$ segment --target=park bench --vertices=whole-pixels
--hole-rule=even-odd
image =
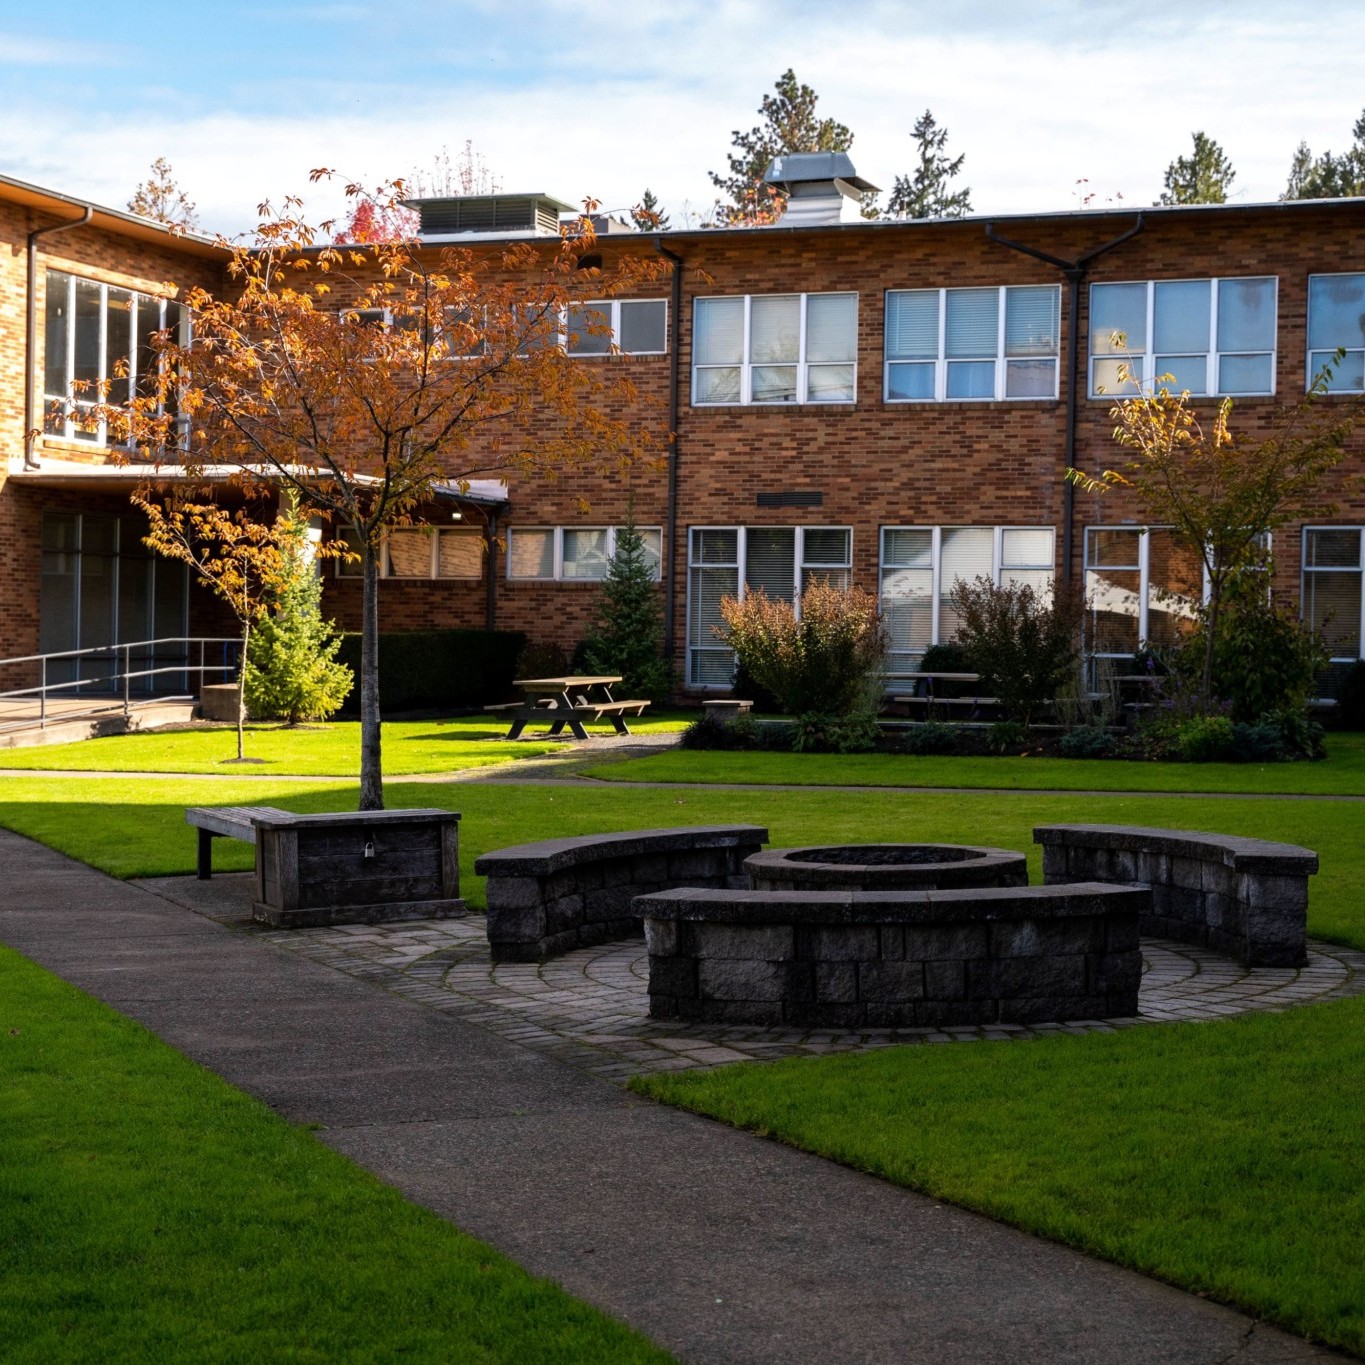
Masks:
[[[236,806],[232,807],[204,807],[188,808],[185,813],[186,822],[198,830],[197,877],[201,880],[210,880],[212,873],[211,857],[212,841],[215,837],[226,837],[256,844],[256,828],[253,822],[257,817],[281,817],[287,813],[269,806]]]

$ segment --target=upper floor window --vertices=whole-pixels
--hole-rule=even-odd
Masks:
[[[507,569],[509,579],[560,581],[592,581],[606,578],[616,547],[619,528],[607,527],[510,528],[508,532]],[[646,559],[656,580],[660,577],[662,528],[637,528],[643,542]]]
[[[1001,287],[888,291],[886,298],[885,353],[885,398],[890,402],[1026,399],[1054,399],[1058,390],[1060,286],[1005,286]]]
[[[695,301],[693,351],[693,401],[694,405],[754,404],[852,403],[855,399],[857,322],[857,295],[829,293],[702,298]]]
[[[1327,383],[1328,392],[1365,393],[1365,273],[1310,276],[1308,297],[1308,382],[1310,386],[1338,349],[1344,348],[1347,354],[1335,368]]]
[[[50,270],[46,277],[44,393],[47,435],[102,444],[108,439],[106,423],[94,420],[93,409],[99,403],[123,404],[135,395],[146,397],[156,393],[159,360],[151,340],[156,333],[168,330],[182,343],[188,338],[188,314],[179,303]]]
[[[1277,278],[1273,277],[1163,281],[1092,285],[1090,293],[1090,396],[1122,396],[1139,384],[1146,393],[1159,386],[1196,395],[1268,395],[1274,392]],[[1126,383],[1119,373],[1124,368],[1131,377]]]
[[[667,351],[667,301],[661,300],[597,300],[569,306],[565,323],[565,343],[568,354],[578,356],[603,355],[615,351],[622,354],[661,354]]]

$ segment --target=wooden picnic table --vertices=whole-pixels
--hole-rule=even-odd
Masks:
[[[650,704],[648,700],[632,699],[619,701],[613,698],[611,688],[624,680],[618,675],[568,675],[560,677],[516,679],[513,684],[524,692],[522,701],[486,706],[486,711],[504,711],[510,713],[510,728],[505,738],[510,741],[519,738],[527,724],[548,724],[547,738],[559,737],[566,728],[580,741],[590,737],[584,727],[584,716],[595,721],[605,716],[610,719],[617,734],[630,734],[625,715],[641,715]]]

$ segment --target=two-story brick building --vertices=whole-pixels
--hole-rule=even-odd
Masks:
[[[1124,499],[1072,492],[1062,476],[1069,465],[1096,471],[1116,462],[1110,414],[1120,362],[1150,378],[1169,372],[1194,395],[1235,397],[1238,422],[1263,429],[1340,347],[1329,404],[1365,392],[1365,200],[1073,212],[894,223],[848,216],[859,184],[845,156],[791,157],[774,170],[793,196],[776,226],[605,236],[603,249],[661,256],[668,272],[638,296],[599,304],[611,339],[564,319],[576,363],[630,367],[654,423],[673,432],[665,467],[571,484],[513,478],[462,508],[432,508],[432,529],[395,532],[386,551],[380,606],[382,630],[495,623],[570,649],[585,631],[628,499],[659,558],[671,650],[688,690],[728,686],[731,658],[711,633],[720,596],[755,586],[791,599],[813,574],[860,585],[882,596],[896,662],[905,665],[954,630],[949,595],[957,577],[1082,581],[1091,600],[1092,646],[1117,654],[1170,638],[1200,592],[1198,565]],[[140,336],[179,321],[177,292],[193,284],[226,289],[225,253],[211,243],[15,182],[0,186],[0,441],[9,464],[0,495],[0,547],[9,586],[0,620],[0,658],[221,626],[179,571],[146,556],[125,493],[130,472],[111,463],[99,434],[45,415],[73,381],[112,378],[115,357],[126,355],[136,385]],[[1274,535],[1279,591],[1327,630],[1336,659],[1361,658],[1365,631],[1365,431],[1355,432],[1351,456],[1323,488],[1323,512]],[[541,195],[507,195],[420,204],[429,249],[555,234],[559,204]],[[340,568],[327,584],[327,609],[348,628],[358,625],[359,585]]]

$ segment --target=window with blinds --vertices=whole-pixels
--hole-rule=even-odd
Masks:
[[[805,294],[704,298],[695,300],[693,347],[693,405],[843,403],[855,402],[856,368],[857,295],[849,294]]]
[[[1365,574],[1365,532],[1359,527],[1309,527],[1304,530],[1302,599],[1304,620],[1324,635],[1332,663],[1347,663],[1365,657],[1365,595],[1361,592]]]
[[[1098,398],[1161,388],[1198,395],[1273,395],[1278,278],[1258,277],[1093,284],[1090,291],[1090,394]]]
[[[507,575],[509,579],[564,581],[600,581],[607,577],[616,549],[620,527],[548,527],[544,528],[510,528],[508,532]],[[636,527],[643,544],[645,559],[657,582],[661,571],[662,529],[658,527]]]
[[[888,402],[997,401],[1008,399],[1056,399],[1058,388],[1060,286],[1005,286],[999,287],[888,291],[886,296],[884,396]]]
[[[406,581],[441,579],[480,580],[484,570],[485,544],[482,531],[469,527],[415,526],[395,529],[387,533],[380,553],[379,568],[381,577]],[[359,578],[362,574],[358,539],[352,530],[346,529],[340,535],[352,552],[351,557],[336,558],[336,577]]]

